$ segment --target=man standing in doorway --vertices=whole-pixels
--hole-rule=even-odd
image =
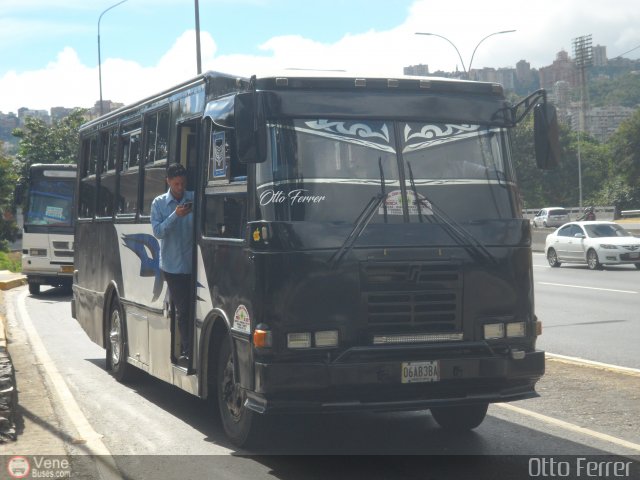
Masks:
[[[186,190],[187,171],[180,163],[173,163],[167,167],[167,174],[166,181],[169,187],[168,191],[153,200],[151,208],[151,222],[154,234],[160,241],[160,268],[167,282],[171,300],[175,307],[176,320],[179,328],[181,340],[181,350],[178,363],[183,366],[187,366],[191,347],[190,295],[193,246],[193,220],[192,209],[194,193]]]

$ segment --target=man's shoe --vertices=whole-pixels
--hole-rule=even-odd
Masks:
[[[182,355],[178,358],[177,364],[181,367],[188,368],[189,359],[188,356],[184,355]]]

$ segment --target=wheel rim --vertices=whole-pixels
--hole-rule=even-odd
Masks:
[[[588,264],[589,268],[594,269],[598,266],[598,262],[597,256],[594,251],[589,251],[588,256]]]
[[[554,250],[550,250],[548,253],[548,261],[551,266],[555,266],[557,263],[557,256]]]
[[[244,400],[244,395],[238,384],[235,382],[234,375],[234,368],[232,355],[230,354],[224,369],[222,381],[222,394],[223,400],[231,417],[236,421],[240,419],[242,412]]]
[[[122,349],[121,351],[122,339],[122,327],[120,315],[119,310],[112,311],[111,326],[109,334],[111,353],[112,364],[115,365],[119,364],[121,357]]]

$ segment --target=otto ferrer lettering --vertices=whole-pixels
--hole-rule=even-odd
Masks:
[[[288,202],[292,205],[301,204],[318,204],[327,199],[324,195],[307,195],[308,190],[304,189],[296,189],[286,193],[282,191],[268,190],[264,192],[260,195],[260,205],[277,204]]]

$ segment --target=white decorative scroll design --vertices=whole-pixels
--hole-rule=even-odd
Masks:
[[[412,126],[406,123],[404,131],[404,138],[405,146],[402,153],[410,152],[446,143],[476,136],[481,129],[481,125],[459,124],[435,124],[423,125],[419,131],[412,130]]]
[[[395,149],[390,144],[391,141],[388,124],[384,123],[376,130],[370,125],[363,123],[352,123],[319,119],[321,120],[305,121],[303,126],[295,126],[295,131],[302,132],[336,140],[355,144],[384,151],[391,153],[395,153]]]

